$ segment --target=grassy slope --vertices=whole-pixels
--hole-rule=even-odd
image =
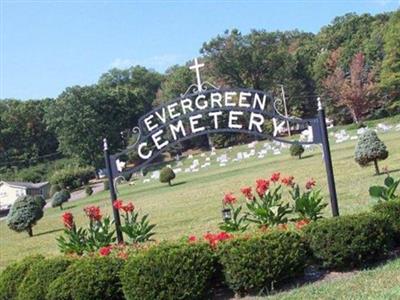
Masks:
[[[232,191],[239,195],[239,188],[245,185],[253,185],[256,178],[269,176],[273,171],[279,170],[284,174],[293,174],[299,182],[303,182],[310,177],[314,177],[318,182],[328,201],[325,171],[319,148],[314,151],[306,151],[305,158],[300,160],[290,157],[286,150],[283,155],[269,155],[263,159],[251,158],[242,162],[229,164],[225,167],[220,167],[215,164],[206,170],[202,170],[197,173],[179,173],[175,182],[176,186],[170,187],[155,181],[145,184],[141,181],[135,186],[123,185],[120,189],[120,198],[124,200],[132,200],[138,208],[150,214],[151,220],[157,224],[157,239],[176,239],[189,234],[201,234],[209,230],[216,230],[220,218],[221,200],[223,192]],[[371,204],[369,200],[368,189],[370,185],[382,182],[383,176],[373,176],[373,167],[361,168],[353,160],[355,141],[349,141],[341,144],[335,144],[331,142],[332,153],[341,213],[346,214],[367,210]],[[24,233],[18,234],[9,230],[6,225],[5,221],[0,221],[0,270],[12,261],[33,253],[42,253],[51,255],[59,254],[55,239],[61,232],[62,225],[60,216],[62,212],[58,208],[45,210],[45,216],[33,229],[35,237],[30,238]],[[83,207],[89,204],[99,205],[106,215],[111,213],[108,192],[102,192],[88,198],[67,204],[65,208],[75,214],[78,225],[85,225],[86,221],[82,211]],[[392,132],[379,135],[389,148],[390,156],[386,161],[381,163],[382,166],[387,165],[391,170],[400,169],[400,132]],[[240,149],[248,151],[247,146],[239,146],[230,151],[236,152]],[[257,145],[257,150],[262,147],[263,141]],[[399,116],[391,122],[399,123]],[[329,206],[326,211],[326,216],[330,215]],[[201,163],[205,160],[198,156]],[[393,174],[399,176],[400,171]],[[190,163],[185,160],[185,166]]]
[[[375,299],[373,300],[382,299],[400,299],[400,258],[374,269],[361,271],[354,274],[345,274],[336,278],[314,283],[286,292],[281,292],[269,297],[257,298],[259,297],[249,297],[249,300],[263,299],[267,300],[279,299],[283,300],[288,299],[294,300],[299,299],[306,299],[310,300],[315,299],[329,299],[333,300],[342,299],[358,299],[362,300]]]

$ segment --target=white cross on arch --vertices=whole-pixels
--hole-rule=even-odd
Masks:
[[[194,65],[190,66],[189,69],[193,70],[193,68],[196,72],[196,76],[197,80],[198,91],[201,92],[202,90],[202,86],[200,74],[200,68],[204,67],[204,64],[199,64],[197,58],[195,58],[194,61]]]

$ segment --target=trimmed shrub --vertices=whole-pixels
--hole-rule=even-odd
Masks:
[[[359,138],[355,151],[355,160],[361,167],[367,166],[370,162],[374,162],[375,170],[375,174],[380,174],[379,166],[378,165],[378,160],[383,160],[387,158],[389,154],[386,147],[384,143],[380,140],[375,131],[368,130],[362,134]]]
[[[93,194],[93,190],[91,186],[86,186],[85,188],[85,192],[87,196],[91,196]]]
[[[400,199],[395,201],[381,202],[373,207],[373,211],[380,215],[381,215],[387,220],[388,220],[393,229],[395,242],[400,245]]]
[[[299,159],[301,159],[302,152],[303,154],[304,152],[305,151],[303,146],[299,143],[295,143],[290,146],[290,152],[291,156],[298,156]]]
[[[88,184],[89,180],[94,176],[94,167],[71,167],[67,168],[54,172],[50,179],[51,184],[58,184],[62,188],[67,189],[74,189],[84,185]]]
[[[171,186],[171,182],[175,177],[176,176],[174,172],[171,168],[167,167],[165,167],[161,170],[160,175],[160,182],[163,183],[168,183],[170,187]]]
[[[71,259],[69,259],[62,257],[58,257],[49,259],[41,260],[34,264],[33,264],[31,268],[27,273],[24,280],[18,289],[18,293],[17,300],[40,300],[45,299],[49,285],[58,277],[64,272],[71,263]]]
[[[393,240],[393,232],[388,221],[374,213],[367,213],[365,214],[354,215],[318,220],[305,227],[304,233],[316,262],[321,263],[323,267],[332,269],[345,270],[361,266],[368,262],[376,260],[385,255],[390,247]]]
[[[59,206],[61,210],[63,209],[62,205],[69,200],[71,196],[69,192],[66,190],[61,190],[53,195],[52,199],[51,204],[53,208]]]
[[[51,197],[57,192],[61,191],[61,189],[60,185],[56,184],[52,184],[54,185],[51,185],[49,193],[50,198]]]
[[[226,282],[233,291],[240,294],[251,292],[261,292],[272,288],[275,283],[278,283],[303,272],[306,265],[307,255],[307,248],[301,237],[298,233],[289,231],[274,231],[267,234],[253,237],[246,239],[235,239],[224,242],[219,247],[219,257],[225,279]]]
[[[17,199],[12,206],[7,217],[7,224],[10,229],[18,232],[27,231],[30,237],[34,236],[33,235],[32,228],[36,223],[39,220],[43,217],[43,208],[42,203],[38,201],[35,197],[26,195],[27,196],[22,196]]]
[[[204,299],[210,290],[212,278],[214,271],[214,255],[209,246],[204,243],[197,243],[195,244],[162,244],[156,247],[152,248],[148,251],[129,258],[120,275],[125,297],[130,300],[135,299],[145,300],[160,299]]]
[[[26,274],[35,263],[39,262],[45,258],[40,255],[36,256],[29,256],[18,262],[12,264],[8,266],[4,269],[0,275],[0,300],[6,300],[15,299],[17,295],[20,286],[24,279]]]
[[[68,300],[75,299],[96,300],[100,299],[107,300],[116,300],[123,299],[121,285],[118,274],[121,267],[122,267],[123,261],[119,259],[108,257],[92,257],[80,259],[71,264],[65,272],[63,273],[49,285],[46,299],[51,300]]]
[[[34,195],[36,196],[32,196],[34,197],[34,201],[36,201],[37,205],[43,209],[47,203],[46,203],[45,199],[42,196],[38,195]]]

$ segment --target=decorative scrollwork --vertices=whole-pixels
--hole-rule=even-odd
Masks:
[[[136,126],[137,127],[132,128],[132,130],[131,130],[134,135],[137,134],[136,139],[133,144],[129,145],[127,148],[127,149],[131,149],[135,148],[135,147],[139,141],[141,136],[141,131],[140,127]]]
[[[127,181],[123,176],[119,176],[115,178],[114,179],[113,183],[114,185],[114,189],[117,196],[119,193],[117,186],[117,185]]]
[[[194,94],[199,93],[203,91],[206,91],[210,89],[219,89],[216,86],[206,81],[206,82],[201,83],[201,90],[200,90],[198,85],[196,84],[191,84],[185,92],[186,93],[181,94],[181,97],[184,97],[189,94]]]
[[[295,119],[300,120],[300,118],[293,116],[287,116],[283,114],[278,110],[277,106],[278,104],[280,105],[284,105],[283,100],[279,98],[275,98],[275,100],[273,102],[273,106],[276,113],[281,117],[285,119]]]

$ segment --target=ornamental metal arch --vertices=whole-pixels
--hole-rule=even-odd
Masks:
[[[117,200],[115,180],[124,174],[136,172],[146,167],[160,155],[178,143],[198,136],[219,133],[241,133],[248,134],[262,138],[267,138],[284,143],[317,144],[322,145],[324,159],[327,176],[331,207],[333,216],[339,215],[336,191],[324,110],[318,97],[318,114],[311,118],[303,119],[285,116],[278,111],[277,106],[280,100],[272,97],[271,93],[253,89],[239,88],[217,88],[210,84],[201,83],[197,69],[198,85],[192,85],[186,93],[177,98],[162,104],[140,117],[137,126],[132,129],[132,133],[136,134],[136,141],[125,149],[117,153],[110,154],[108,149],[107,140],[104,138],[104,151],[108,180],[109,178],[111,201]],[[265,121],[274,119],[295,124],[303,128],[308,128],[312,135],[312,139],[307,141],[291,141],[269,134],[264,128]],[[135,150],[141,160],[134,167],[123,170],[118,170],[117,163],[119,158]],[[120,219],[118,210],[113,207],[113,211],[116,228],[117,238],[119,242],[123,241],[122,233],[120,229]],[[196,65],[200,66],[195,59]]]

